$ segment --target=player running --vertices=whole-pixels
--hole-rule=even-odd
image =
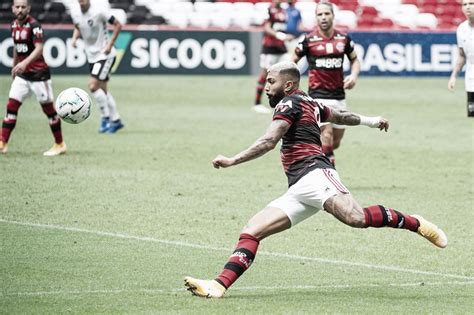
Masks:
[[[46,156],[55,156],[66,153],[67,148],[63,140],[61,128],[61,121],[57,114],[53,104],[54,99],[50,71],[43,57],[43,30],[39,22],[29,14],[31,6],[28,0],[13,0],[12,11],[16,19],[12,22],[11,29],[11,34],[14,42],[13,57],[13,65],[11,73],[13,78],[9,94],[9,99],[6,108],[6,115],[3,121],[0,139],[0,153],[7,153],[10,136],[16,125],[17,117],[19,109],[22,104],[31,94],[35,95],[37,100],[40,104],[43,111],[48,118],[49,123],[54,139],[54,145],[48,150],[42,154]]]
[[[303,41],[298,45],[293,54],[292,59],[295,62],[306,56],[309,66],[309,95],[321,103],[332,108],[341,109],[347,109],[345,97],[345,89],[351,89],[355,86],[360,70],[360,65],[354,47],[354,43],[348,35],[333,28],[334,14],[332,4],[328,3],[319,3],[316,8],[316,17],[318,26],[314,31],[306,35]],[[345,131],[345,126],[338,124],[323,124],[321,127],[321,136],[323,153],[325,153],[334,165],[335,163],[334,150],[339,147]],[[348,56],[351,66],[351,74],[344,78],[343,67],[344,55]]]
[[[109,76],[116,59],[116,52],[114,44],[121,30],[121,24],[110,12],[105,5],[99,4],[91,5],[90,0],[79,0],[79,7],[75,6],[71,7],[71,16],[75,27],[72,38],[72,46],[76,47],[79,36],[84,40],[87,58],[89,63],[90,71],[89,88],[93,95],[101,111],[101,123],[99,129],[99,133],[114,133],[124,127],[117,109],[115,100],[108,89]],[[110,40],[107,31],[107,23],[113,24],[113,32]]]
[[[261,54],[260,55],[260,67],[261,69],[257,85],[254,105],[252,108],[254,112],[265,114],[271,113],[270,109],[261,103],[261,99],[264,87],[267,70],[271,65],[284,60],[289,60],[290,58],[287,52],[286,42],[293,40],[294,36],[286,33],[287,29],[287,12],[281,6],[281,0],[273,0],[272,4],[269,8],[268,13],[269,17],[264,24],[264,34]]]
[[[221,298],[226,291],[250,266],[254,260],[261,240],[267,237],[290,228],[323,209],[345,224],[355,228],[386,227],[405,229],[419,234],[440,248],[447,247],[447,237],[441,229],[419,216],[406,214],[381,205],[373,205],[363,208],[356,201],[341,181],[337,172],[328,159],[322,152],[320,134],[320,122],[331,122],[348,125],[363,125],[387,131],[389,126],[388,121],[381,117],[367,117],[347,111],[332,109],[317,102],[299,89],[300,73],[296,64],[289,62],[274,64],[269,70],[266,80],[265,91],[268,96],[271,107],[275,108],[272,121],[265,134],[247,149],[231,157],[219,155],[212,161],[215,168],[225,168],[258,158],[273,149],[281,141],[281,159],[288,181],[289,189],[285,194],[271,202],[262,210],[251,218],[242,230],[235,250],[215,280],[201,280],[190,277],[185,277],[185,285],[195,296]]]

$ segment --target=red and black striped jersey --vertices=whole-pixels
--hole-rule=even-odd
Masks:
[[[40,23],[32,17],[28,16],[22,26],[20,25],[17,20],[14,20],[11,26],[11,33],[14,43],[14,49],[16,49],[19,63],[20,62],[27,58],[32,53],[35,48],[35,43],[43,43],[43,30]],[[17,75],[20,77],[30,81],[42,81],[50,79],[50,73],[49,68],[45,61],[45,60],[42,54],[41,56],[28,65],[24,73]]]
[[[266,23],[270,23],[271,28],[277,32],[286,32],[287,26],[287,14],[285,10],[279,6],[271,5],[268,12],[269,17]],[[280,40],[273,36],[269,34],[264,34],[263,43],[262,54],[283,54],[287,52],[287,49],[284,41]]]
[[[322,146],[320,136],[320,123],[326,121],[331,113],[331,109],[317,102],[301,90],[296,90],[289,95],[283,98],[276,106],[274,111],[273,120],[284,120],[291,125],[287,133],[283,136],[280,154],[283,167],[288,179],[288,185],[290,186],[294,184],[305,175],[316,168],[334,168],[328,159],[322,152]]]
[[[347,55],[350,60],[354,49],[354,43],[348,35],[334,29],[333,35],[329,38],[324,37],[318,29],[306,35],[302,42],[301,41],[294,52],[300,57],[306,56],[309,66],[309,93],[313,98],[332,99],[345,99],[345,94],[343,84],[344,77],[343,68],[344,55]]]

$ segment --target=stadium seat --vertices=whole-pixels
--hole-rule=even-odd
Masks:
[[[296,2],[295,6],[299,11],[300,9],[301,14],[310,12],[311,13],[314,15],[315,14],[316,4],[315,2],[305,2],[299,1],[297,2]]]
[[[167,16],[163,16],[167,22],[168,24],[182,28],[186,28],[188,26],[189,20],[188,14],[181,12],[182,13],[176,12],[175,13],[166,15]]]
[[[174,2],[172,6],[172,10],[175,12],[179,12],[190,13],[194,11],[194,5],[190,2]]]
[[[252,23],[252,11],[236,11],[232,12],[232,17],[233,25],[237,27],[244,28],[244,29],[249,27]]]
[[[209,16],[210,15],[197,12],[193,12],[189,14],[189,25],[192,26],[201,28],[205,28],[209,26],[210,25],[210,21]]]
[[[416,16],[416,26],[420,28],[436,29],[438,22],[436,16],[431,13],[421,13]]]
[[[231,18],[230,14],[214,14],[210,15],[210,25],[216,27],[221,28],[225,28],[223,29],[230,27],[232,22],[232,18]]]
[[[234,2],[232,6],[232,10],[237,11],[242,11],[250,13],[254,11],[254,4],[249,2]]]
[[[168,2],[164,2],[158,1],[160,2],[155,2],[150,5],[148,5],[148,7],[153,15],[158,16],[162,16],[166,18],[167,18],[167,16],[173,13],[172,11],[173,7],[173,3]]]
[[[131,5],[128,10],[127,17],[127,21],[132,24],[142,24],[147,18],[151,16],[151,12],[150,11],[146,6],[132,5]]]
[[[194,9],[196,12],[200,12],[209,14],[216,11],[216,7],[215,7],[214,3],[201,1],[202,2],[195,2],[194,5]]]
[[[122,9],[115,8],[111,9],[111,14],[123,25],[127,23],[127,15],[125,11]]]
[[[346,27],[352,29],[356,28],[357,26],[357,18],[356,14],[352,11],[346,10],[340,10],[337,16],[335,16],[335,23],[336,27]]]
[[[270,7],[270,3],[268,2],[256,2],[254,5],[254,9],[258,11],[261,11],[268,12],[268,8]]]

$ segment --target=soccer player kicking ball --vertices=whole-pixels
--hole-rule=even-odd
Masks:
[[[269,236],[290,228],[323,209],[344,223],[355,228],[386,227],[398,228],[416,232],[440,248],[447,247],[447,238],[444,232],[432,223],[417,215],[409,215],[381,205],[374,205],[362,208],[342,183],[337,172],[328,159],[322,152],[320,134],[320,122],[331,122],[348,125],[363,125],[387,131],[389,126],[388,121],[381,117],[367,117],[347,111],[339,111],[325,106],[315,101],[299,88],[300,73],[296,64],[289,62],[280,62],[269,68],[266,80],[265,91],[274,110],[273,119],[265,134],[247,149],[232,157],[218,155],[212,162],[215,168],[225,168],[252,160],[263,155],[274,148],[282,139],[281,156],[284,169],[288,179],[289,188],[285,194],[271,202],[262,210],[251,218],[241,232],[236,248],[221,272],[215,280],[201,280],[190,277],[184,279],[185,285],[193,294],[201,297],[216,298],[222,297],[226,291],[250,266],[255,258],[260,241]]]
[[[51,131],[54,137],[54,144],[49,150],[43,153],[44,156],[55,156],[66,153],[67,148],[63,140],[61,128],[61,121],[57,114],[53,104],[54,99],[50,71],[43,57],[43,30],[39,22],[31,16],[29,14],[31,8],[29,0],[13,0],[12,11],[16,18],[11,25],[11,33],[14,45],[13,54],[13,67],[11,72],[13,79],[10,90],[8,102],[6,108],[6,115],[3,121],[0,137],[0,153],[7,154],[10,137],[16,125],[18,112],[20,107],[30,94],[34,94],[37,100],[41,105],[42,110],[48,118]]]

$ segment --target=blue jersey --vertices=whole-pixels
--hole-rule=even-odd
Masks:
[[[286,33],[293,35],[296,37],[300,35],[301,33],[299,29],[299,25],[302,19],[300,11],[294,6],[288,6],[287,10],[286,8],[287,14],[287,26]]]

